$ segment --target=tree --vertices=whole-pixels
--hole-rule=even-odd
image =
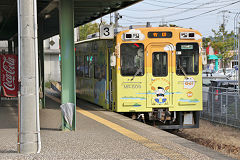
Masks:
[[[87,35],[92,34],[98,32],[99,32],[99,24],[95,22],[96,23],[90,23],[92,22],[88,23],[79,27],[80,40],[85,40],[87,37]]]
[[[203,37],[202,42],[203,40],[203,47],[206,48],[208,47],[208,43],[211,42],[211,38],[207,38]]]
[[[223,24],[221,24],[218,31],[214,30],[211,31],[214,33],[214,39],[211,43],[211,44],[215,51],[218,51],[220,59],[221,58],[222,58],[223,66],[224,69],[228,63],[232,60],[233,56],[230,51],[232,51],[234,48],[234,35],[233,31],[230,33],[229,34],[226,30],[225,32],[225,25]]]

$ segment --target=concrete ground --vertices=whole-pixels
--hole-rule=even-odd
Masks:
[[[204,160],[209,159],[225,160],[230,158],[204,147],[169,133],[128,118],[116,113],[104,110],[92,104],[82,101],[78,101],[78,106],[81,106],[77,113],[77,130],[73,132],[60,131],[59,129],[61,125],[61,113],[59,109],[60,104],[55,101],[56,99],[52,98],[53,92],[51,95],[46,97],[46,109],[42,109],[40,113],[41,121],[41,128],[42,150],[40,154],[31,154],[25,155],[17,153],[17,101],[4,100],[0,105],[0,159],[195,159],[193,160],[200,159]]]

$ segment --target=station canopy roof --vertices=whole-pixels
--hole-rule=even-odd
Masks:
[[[79,26],[92,21],[103,16],[113,12],[134,4],[143,0],[74,0],[74,13],[75,27]],[[59,0],[37,0],[38,18],[39,37],[45,39],[59,33],[59,13],[58,8]],[[18,29],[17,27],[18,23],[17,14],[17,0],[0,0],[0,40],[7,40],[17,38],[17,33]]]

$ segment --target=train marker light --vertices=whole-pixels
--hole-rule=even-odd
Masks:
[[[176,55],[181,55],[182,54],[181,51],[176,51]]]
[[[130,29],[129,31],[122,34],[121,39],[124,41],[136,41],[143,40],[145,39],[145,35],[143,33],[142,34],[140,30],[134,29]]]
[[[127,40],[139,40],[140,39],[139,34],[140,33],[126,33],[124,39]]]
[[[193,32],[180,32],[180,39],[195,39],[195,33]]]

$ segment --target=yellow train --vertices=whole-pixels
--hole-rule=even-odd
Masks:
[[[115,35],[114,39],[104,39],[94,38],[76,43],[76,85],[77,97],[81,98],[101,106],[111,111],[126,113],[134,118],[141,118],[145,120],[159,121],[160,128],[167,129],[194,128],[199,126],[199,113],[202,109],[202,63],[201,54],[202,36],[197,30],[172,27],[151,27],[149,28],[132,29],[123,31]]]

